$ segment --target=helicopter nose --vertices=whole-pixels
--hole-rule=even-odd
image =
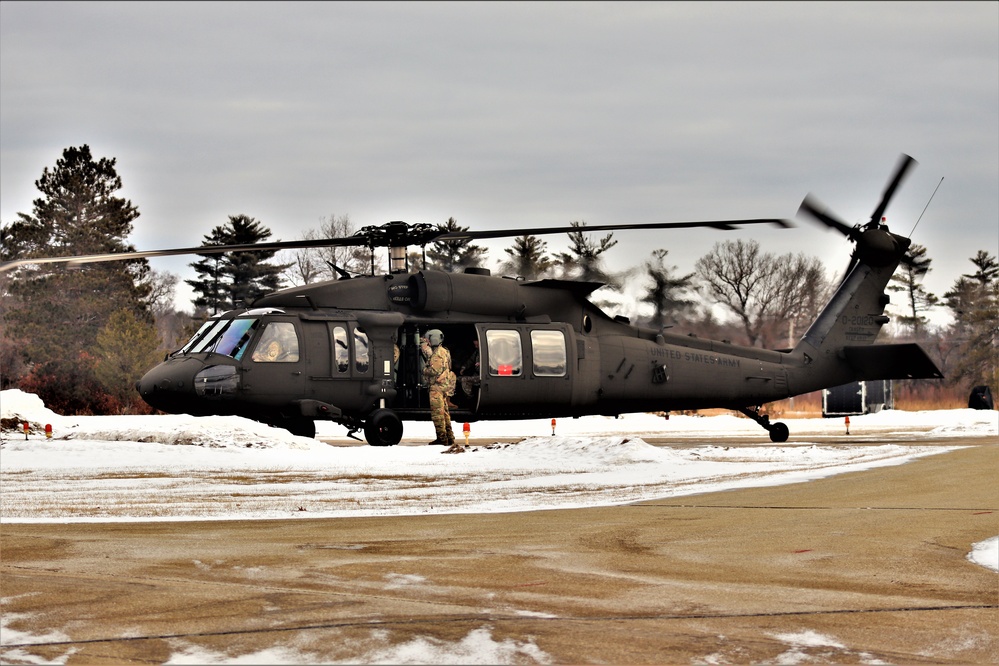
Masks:
[[[156,409],[168,413],[193,413],[195,393],[194,388],[194,376],[203,368],[203,364],[195,359],[188,358],[184,359],[171,359],[156,366],[147,372],[136,384],[136,389],[145,402]]]

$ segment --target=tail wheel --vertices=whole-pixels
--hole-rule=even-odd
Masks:
[[[773,423],[768,429],[771,441],[775,443],[782,443],[787,441],[789,436],[789,428],[782,422]]]
[[[371,446],[393,446],[400,442],[403,432],[403,424],[398,415],[393,410],[381,408],[376,410],[370,414],[364,425],[365,438]]]

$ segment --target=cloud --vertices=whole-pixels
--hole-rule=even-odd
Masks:
[[[127,194],[142,211],[132,241],[141,248],[189,246],[231,214],[251,214],[272,229],[276,238],[295,238],[330,213],[347,214],[360,226],[390,221],[440,222],[451,216],[474,229],[550,225],[581,219],[594,223],[793,215],[804,194],[813,190],[850,223],[868,218],[899,153],[908,152],[922,162],[888,212],[908,233],[942,175],[947,177],[916,237],[935,262],[927,284],[940,295],[970,264],[970,256],[999,242],[999,38],[995,3],[394,3],[123,4],[99,3],[4,3],[0,37],[3,222],[30,211],[34,182],[67,146],[89,143],[97,156],[116,156]],[[849,251],[815,228],[760,238],[776,253],[804,248],[838,270]],[[694,263],[719,235],[660,234],[653,241]],[[616,235],[622,242],[609,259],[623,266],[646,251],[649,240]],[[185,259],[163,259],[155,267],[190,273]]]

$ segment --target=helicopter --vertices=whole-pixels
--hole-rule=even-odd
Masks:
[[[299,436],[315,437],[317,419],[336,422],[376,447],[399,444],[407,421],[430,420],[428,389],[423,379],[420,341],[431,328],[441,331],[454,360],[480,353],[479,371],[470,394],[457,392],[451,418],[464,422],[725,408],[742,413],[765,429],[774,443],[787,442],[790,430],[783,422],[772,422],[762,407],[769,402],[860,380],[943,377],[939,369],[917,344],[875,344],[890,300],[884,289],[912,242],[888,230],[882,217],[895,191],[916,160],[903,154],[868,223],[849,226],[808,195],[797,211],[843,234],[855,244],[847,273],[813,323],[790,350],[768,350],[637,326],[624,317],[608,315],[588,298],[602,283],[549,278],[532,280],[491,275],[487,269],[471,268],[459,274],[408,267],[408,246],[440,242],[573,232],[579,226],[479,231],[446,231],[436,226],[395,221],[337,238],[14,260],[0,264],[0,273],[25,264],[62,263],[75,267],[86,263],[183,254],[207,254],[327,246],[386,247],[389,255],[389,272],[360,276],[277,290],[243,307],[212,316],[181,348],[171,353],[134,384],[148,405],[167,413],[241,416],[281,427]],[[792,227],[790,219],[752,219],[586,226],[587,231],[708,227],[723,230],[762,224]]]

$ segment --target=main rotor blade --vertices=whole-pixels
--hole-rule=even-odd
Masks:
[[[782,228],[791,228],[795,226],[791,220],[773,218],[760,218],[756,219],[676,222],[619,224],[548,227],[516,230],[466,231],[447,232],[434,236],[431,241],[473,240],[533,235],[542,235],[564,233],[610,231],[642,229],[667,229],[704,227],[725,230],[733,230],[742,225],[769,224]]]
[[[254,252],[341,246],[387,247],[396,245],[425,244],[438,241],[483,239],[546,234],[637,229],[663,229],[705,227],[730,230],[742,225],[771,224],[784,228],[795,226],[790,220],[764,218],[758,219],[583,226],[568,226],[531,229],[455,232],[436,231],[430,224],[410,225],[404,222],[392,222],[380,227],[367,227],[348,237],[230,245],[212,245],[184,248],[72,256],[30,258],[0,262],[0,273],[26,265],[66,263],[71,267],[89,263],[130,260],[163,256],[224,254],[232,252]]]
[[[893,178],[883,194],[880,203],[871,216],[869,224],[873,226],[880,224],[881,220],[889,202],[895,191],[911,167],[917,163],[915,159],[908,155],[903,153],[900,157],[896,167],[895,174]]]
[[[75,266],[80,264],[130,260],[153,257],[184,255],[201,255],[222,254],[233,252],[278,250],[333,246],[362,246],[367,244],[367,239],[352,237],[313,240],[279,241],[264,243],[228,245],[213,245],[185,248],[72,256],[48,257],[12,260],[0,263],[0,273],[8,271],[24,265],[64,263]]]

